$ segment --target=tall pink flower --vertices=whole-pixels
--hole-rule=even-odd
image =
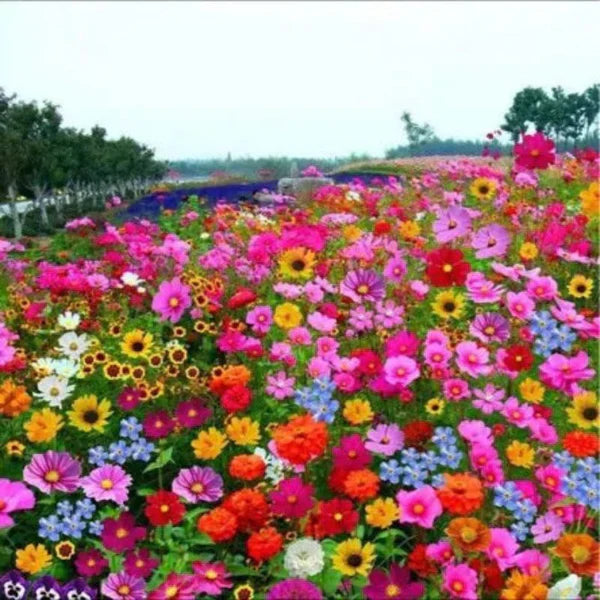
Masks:
[[[400,386],[406,387],[420,376],[419,368],[415,360],[404,355],[400,355],[386,359],[384,366],[385,379],[388,383],[402,385]]]
[[[272,491],[269,496],[274,514],[283,516],[287,518],[299,518],[304,517],[313,506],[314,502],[313,496],[314,492],[314,487],[308,484],[304,484],[299,475],[291,478],[282,480],[279,484],[277,489]]]
[[[88,476],[81,479],[81,486],[87,496],[97,501],[107,500],[116,502],[117,504],[122,505],[128,500],[128,489],[132,481],[131,476],[124,471],[121,466],[108,464],[93,470]]]
[[[477,600],[477,572],[466,564],[451,564],[446,567],[443,574],[443,589],[449,593],[450,597],[462,600]]]
[[[506,304],[509,311],[513,317],[523,320],[529,319],[535,308],[535,303],[526,292],[521,292],[517,293],[511,292],[506,293]]]
[[[504,528],[490,528],[491,537],[491,541],[486,553],[489,558],[496,561],[499,567],[503,571],[513,566],[513,559],[515,554],[519,547],[517,542],[508,529]]]
[[[212,563],[197,561],[192,564],[198,588],[198,593],[214,596],[219,596],[224,589],[233,587],[233,583],[229,579],[230,576],[224,563]]]
[[[161,320],[169,320],[174,323],[178,322],[187,308],[191,306],[191,299],[189,287],[182,283],[178,277],[172,280],[162,282],[157,293],[152,300],[152,309],[159,314]]]
[[[488,364],[489,359],[489,352],[484,348],[478,346],[475,342],[469,341],[460,342],[456,347],[457,358],[456,362],[459,369],[472,377],[476,378],[482,375],[489,375],[492,369]]]
[[[10,527],[14,522],[9,513],[22,510],[31,510],[35,505],[35,498],[33,492],[22,483],[3,478],[0,481],[0,528]]]
[[[572,394],[575,390],[578,381],[591,379],[595,374],[595,370],[588,367],[589,357],[585,351],[580,351],[573,357],[569,357],[556,353],[552,354],[545,362],[540,365],[539,370],[542,381],[555,389],[559,390],[568,394]]]
[[[397,493],[396,499],[400,509],[399,521],[402,523],[413,523],[428,529],[432,528],[435,520],[443,511],[442,506],[433,488],[427,485],[412,491],[406,491],[402,490]]]

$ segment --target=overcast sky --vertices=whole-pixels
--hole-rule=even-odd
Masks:
[[[256,155],[332,156],[366,152],[376,156],[403,141],[400,113],[409,109],[417,121],[428,121],[438,135],[480,139],[499,124],[516,91],[527,85],[549,87],[560,84],[570,91],[580,91],[598,79],[599,51],[597,33],[600,5],[592,2],[415,2],[279,2],[254,3],[132,2],[0,3],[0,85],[26,99],[48,99],[61,105],[66,125],[87,128],[99,122],[111,136],[129,135],[155,148],[160,158]]]

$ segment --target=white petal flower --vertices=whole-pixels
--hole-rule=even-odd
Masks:
[[[304,578],[316,575],[322,571],[324,566],[324,554],[323,550],[318,542],[311,538],[300,538],[289,545],[286,550],[284,558],[284,566],[292,577],[297,577]]]
[[[77,334],[71,331],[62,335],[59,339],[57,349],[66,357],[76,360],[89,348],[89,342],[86,334],[77,335]]]
[[[50,406],[61,408],[64,400],[70,395],[74,388],[75,387],[67,382],[69,381],[55,375],[50,375],[40,380],[37,385],[38,392],[33,395],[46,403],[47,401]]]
[[[580,595],[582,584],[581,577],[575,574],[572,574],[567,577],[557,582],[548,592],[547,600],[572,600],[578,598]]]
[[[78,313],[74,313],[70,311],[66,311],[66,312],[58,316],[58,323],[61,328],[68,330],[75,330],[79,325],[81,321],[81,317]]]

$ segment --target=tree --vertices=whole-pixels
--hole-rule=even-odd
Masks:
[[[402,113],[401,118],[408,141],[412,153],[416,153],[422,145],[433,140],[435,137],[433,130],[429,124],[425,123],[420,125],[413,121],[410,113],[406,111]]]
[[[516,94],[509,110],[504,116],[505,122],[500,128],[510,134],[513,142],[518,141],[520,135],[528,130],[530,125],[534,127],[537,131],[543,131],[547,128],[551,118],[551,105],[550,100],[544,90],[540,88],[527,87]]]

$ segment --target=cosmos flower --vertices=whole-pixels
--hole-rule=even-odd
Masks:
[[[76,491],[80,484],[81,464],[67,452],[57,452],[50,450],[42,454],[34,454],[23,472],[23,478],[25,482],[39,489],[43,492],[47,494],[57,491],[68,493]]]

